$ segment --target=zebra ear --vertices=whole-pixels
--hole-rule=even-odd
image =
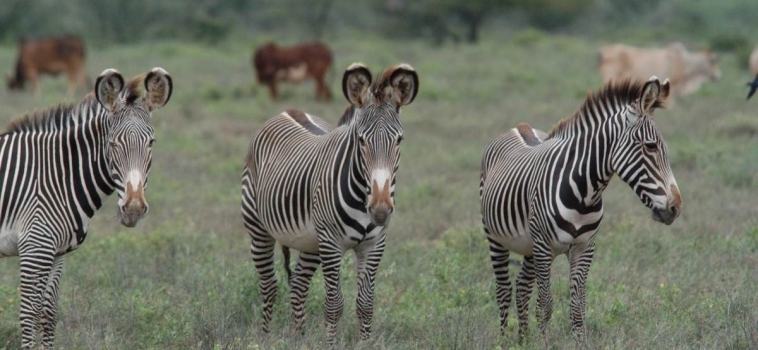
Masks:
[[[112,112],[116,107],[119,97],[120,92],[125,88],[124,80],[121,74],[113,68],[104,70],[97,79],[95,85],[95,94],[98,101],[103,107]]]
[[[639,108],[643,115],[652,112],[652,109],[660,106],[659,99],[662,90],[660,82],[656,76],[652,76],[649,80],[643,87],[641,95],[639,99]],[[668,87],[665,89],[667,90],[666,94],[668,94]]]
[[[172,79],[168,73],[163,69],[159,67],[155,67],[147,75],[144,81],[146,93],[145,99],[149,110],[152,111],[165,105],[169,100],[173,91]]]
[[[365,94],[372,82],[371,74],[367,67],[360,63],[354,63],[348,67],[344,74],[342,82],[343,93],[348,101],[353,105],[362,108],[363,106],[363,99]]]
[[[390,78],[390,83],[393,90],[393,97],[398,104],[398,106],[410,104],[416,97],[418,90],[418,76],[414,69],[409,64],[402,64],[393,68]]]
[[[660,105],[663,106],[663,105],[668,98],[670,94],[670,82],[668,78],[666,78],[661,85],[661,90],[657,100]]]

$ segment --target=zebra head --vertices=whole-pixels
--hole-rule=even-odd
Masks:
[[[681,195],[669,163],[668,150],[666,143],[654,122],[652,115],[655,109],[661,106],[669,94],[670,90],[670,85],[667,78],[661,85],[657,77],[654,76],[642,86],[640,96],[636,99],[624,110],[625,116],[622,120],[625,125],[618,141],[612,150],[612,167],[622,180],[629,184],[644,204],[652,210],[652,218],[656,221],[670,225],[677,218],[681,211],[682,202]]]
[[[144,194],[152,157],[151,150],[154,140],[154,131],[151,125],[151,112],[167,103],[172,93],[172,79],[163,68],[155,68],[146,74],[136,78],[125,84],[121,74],[113,69],[107,69],[98,77],[95,87],[95,94],[98,101],[107,111],[107,133],[104,147],[110,173],[118,194],[118,216],[123,226],[134,227],[149,209]],[[144,93],[140,87],[144,83]]]
[[[366,210],[370,214],[373,225],[386,226],[394,209],[394,194],[395,176],[399,165],[400,153],[400,144],[403,139],[403,128],[399,118],[401,107],[412,102],[418,91],[418,77],[415,71],[410,65],[402,64],[392,67],[379,76],[374,83],[367,67],[355,62],[345,72],[342,83],[344,94],[355,110],[352,125],[354,132],[351,136],[353,143],[357,142],[356,162],[357,170],[364,181],[366,197]]]

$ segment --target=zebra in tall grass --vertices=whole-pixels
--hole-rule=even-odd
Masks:
[[[418,90],[418,76],[411,66],[403,64],[389,68],[374,81],[367,67],[356,62],[345,71],[342,83],[343,91],[350,104],[336,129],[318,117],[296,110],[289,110],[265,122],[253,137],[247,156],[242,176],[242,212],[245,226],[251,238],[251,252],[255,266],[260,276],[259,287],[263,302],[263,330],[267,333],[276,292],[276,278],[274,272],[274,248],[277,240],[283,245],[287,257],[290,248],[300,251],[295,271],[289,280],[291,288],[291,307],[296,320],[296,331],[302,332],[305,300],[313,274],[322,265],[326,288],[325,315],[328,342],[334,343],[336,325],[342,313],[344,300],[340,287],[340,269],[344,253],[351,248],[356,252],[358,275],[357,312],[359,318],[361,339],[370,338],[375,275],[385,247],[385,231],[394,211],[395,176],[398,169],[403,129],[399,117],[401,107],[413,102]]]
[[[595,248],[595,236],[603,215],[602,193],[615,173],[630,186],[642,202],[652,210],[652,219],[670,225],[681,212],[682,198],[669,164],[667,146],[652,117],[654,110],[661,106],[669,94],[670,87],[667,79],[662,85],[655,76],[647,82],[622,82],[608,85],[588,97],[574,115],[559,122],[547,136],[523,123],[497,137],[485,151],[482,162],[480,188],[481,210],[496,281],[496,297],[500,310],[501,332],[505,331],[512,291],[508,268],[510,251],[524,256],[522,269],[518,277],[516,301],[519,321],[519,340],[527,333],[528,303],[535,278],[539,285],[538,305],[541,312],[540,327],[543,334],[552,313],[552,300],[550,288],[550,267],[556,255],[567,254],[570,265],[570,282],[572,334],[580,342],[586,338],[585,315],[585,283]]]
[[[32,348],[40,331],[42,348],[52,348],[57,317],[57,305],[60,275],[65,255],[79,247],[85,239],[90,220],[106,198],[115,190],[118,194],[118,216],[123,226],[132,227],[149,211],[144,192],[151,163],[151,149],[154,139],[154,131],[151,125],[151,112],[167,103],[172,93],[172,79],[164,69],[156,68],[126,83],[119,72],[113,69],[105,70],[97,79],[94,93],[90,93],[78,104],[57,107],[25,115],[11,122],[6,131],[0,137],[0,257],[20,256],[20,320],[22,332],[22,348]]]

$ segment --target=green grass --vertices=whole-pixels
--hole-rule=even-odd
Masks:
[[[324,292],[321,274],[316,275],[306,307],[306,336],[293,336],[287,288],[279,265],[279,296],[270,335],[260,333],[261,302],[239,211],[239,175],[250,136],[263,121],[289,107],[298,107],[335,123],[345,104],[339,87],[342,70],[355,60],[366,63],[375,72],[402,61],[412,64],[421,78],[418,98],[403,110],[405,140],[397,187],[397,207],[377,280],[372,340],[358,344],[354,299],[356,279],[352,252],[343,266],[343,289],[346,307],[338,332],[337,348],[436,349],[571,348],[566,258],[557,258],[552,279],[555,313],[544,338],[537,330],[537,321],[532,314],[530,334],[523,346],[517,346],[514,309],[504,338],[500,338],[493,274],[480,224],[478,197],[479,158],[493,137],[523,120],[544,131],[575,110],[587,92],[601,86],[594,59],[600,43],[580,38],[527,32],[502,40],[486,39],[477,46],[434,47],[423,43],[357,38],[332,42],[337,65],[330,84],[335,103],[315,103],[313,83],[282,86],[283,101],[272,103],[266,90],[256,85],[250,61],[252,43],[223,43],[210,47],[170,42],[92,49],[87,67],[92,78],[111,66],[130,77],[161,65],[173,75],[175,90],[169,105],[153,114],[157,137],[147,199],[151,205],[150,215],[134,229],[123,228],[115,219],[115,199],[111,198],[96,216],[84,246],[67,257],[63,272],[56,346],[61,349],[317,349],[326,347],[322,321]],[[673,166],[684,200],[683,215],[671,226],[656,224],[626,184],[614,179],[605,196],[606,216],[597,239],[596,256],[587,281],[587,320],[592,349],[758,348],[758,220],[757,181],[758,147],[755,101],[744,102],[744,73],[728,54],[722,62],[723,78],[655,116],[669,147]],[[17,348],[20,342],[17,258],[0,259],[0,348]],[[0,91],[0,123],[24,111],[65,101],[65,79],[44,77],[41,96]],[[13,47],[1,47],[0,67],[11,67],[15,56]]]

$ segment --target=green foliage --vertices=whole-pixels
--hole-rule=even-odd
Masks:
[[[594,0],[576,0],[572,1],[554,0],[524,0],[522,6],[528,15],[530,23],[542,29],[554,31],[565,27],[573,23],[575,19],[582,15],[594,4]]]
[[[733,52],[737,51],[742,50],[746,47],[749,47],[749,42],[747,38],[743,35],[739,33],[720,33],[713,36],[710,41],[710,46],[712,50],[726,52]]]

